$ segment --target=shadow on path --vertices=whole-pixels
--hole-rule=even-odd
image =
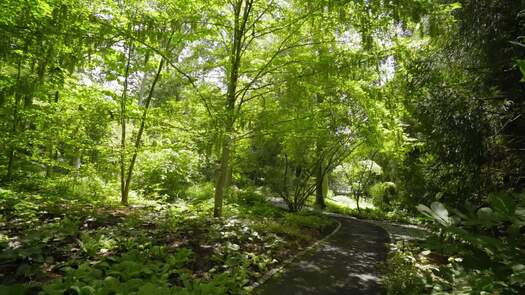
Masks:
[[[387,252],[386,244],[389,242],[388,233],[380,227],[363,221],[344,218],[335,218],[343,224],[336,234],[320,245],[317,251],[299,259],[287,267],[284,273],[273,277],[256,290],[256,294],[268,295],[281,294],[291,295],[308,294],[381,294],[385,293],[379,282],[381,275],[378,264],[386,260]]]

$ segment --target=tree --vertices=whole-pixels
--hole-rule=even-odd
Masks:
[[[484,192],[508,188],[521,187],[518,175],[522,169],[522,160],[514,132],[522,123],[519,115],[522,98],[519,71],[512,60],[524,55],[524,51],[510,42],[518,40],[520,22],[516,22],[521,5],[512,5],[506,1],[460,1],[447,6],[457,19],[455,24],[448,16],[435,14],[434,19],[443,18],[444,26],[429,26],[427,34],[435,36],[444,30],[448,32],[430,42],[426,49],[399,55],[399,60],[410,79],[401,79],[395,82],[401,92],[407,94],[403,101],[408,112],[404,120],[410,126],[404,130],[417,141],[406,159],[404,177],[408,193],[414,200],[436,195],[443,196],[443,201],[459,206],[467,199],[476,202],[482,201]]]
[[[156,88],[164,68],[167,58],[171,61],[170,65],[176,67],[172,60],[182,49],[182,45],[188,32],[184,28],[182,24],[188,20],[184,10],[189,8],[183,5],[175,6],[167,2],[160,1],[148,3],[140,0],[125,6],[111,10],[110,15],[106,15],[105,19],[100,20],[103,25],[108,27],[125,40],[123,49],[116,44],[112,44],[110,49],[115,54],[114,58],[120,61],[120,68],[114,69],[108,66],[108,71],[122,70],[123,83],[122,90],[119,100],[120,110],[120,129],[121,127],[119,160],[120,168],[121,203],[127,206],[133,172],[142,143],[142,138],[147,124],[148,114]],[[137,121],[139,127],[134,137],[129,162],[128,157],[127,129],[129,118],[128,109],[130,92],[131,74],[142,72],[141,88],[134,91],[133,96],[137,99],[137,103],[142,109],[142,114]],[[144,89],[149,75],[153,78],[146,96]],[[165,10],[160,13],[151,7],[161,7]],[[138,59],[142,59],[143,66],[136,64]],[[156,69],[150,66],[153,63],[157,63]]]
[[[370,187],[377,178],[379,176],[383,173],[380,166],[372,160],[375,156],[375,152],[369,159],[358,161],[351,163],[344,163],[338,166],[334,170],[334,174],[339,174],[337,178],[343,179],[350,187],[351,193],[354,197],[356,202],[357,210],[360,211],[360,201],[362,197],[366,195]]]
[[[86,7],[77,2],[51,1],[23,2],[15,1],[3,2],[0,28],[4,34],[0,44],[2,67],[0,71],[0,89],[2,112],[9,120],[3,122],[2,131],[6,135],[2,150],[7,151],[7,163],[5,180],[10,181],[15,173],[17,158],[23,158],[25,164],[30,163],[29,158],[41,148],[46,150],[46,170],[50,173],[57,143],[50,138],[45,142],[40,142],[46,133],[33,132],[37,126],[49,127],[52,122],[41,122],[46,116],[38,116],[42,110],[58,102],[60,98],[60,91],[64,88],[65,77],[85,62],[84,55],[88,50],[88,45],[84,38],[89,30],[94,30],[88,22],[89,13]],[[32,143],[39,143],[37,149]]]
[[[228,185],[228,176],[231,172],[231,154],[234,148],[234,143],[236,132],[236,123],[243,114],[244,105],[260,96],[260,92],[274,85],[265,81],[265,77],[278,68],[278,61],[285,51],[297,45],[293,36],[304,21],[302,16],[288,17],[285,3],[280,3],[276,1],[264,2],[252,0],[237,0],[231,2],[225,15],[221,17],[217,23],[227,23],[219,31],[222,35],[226,36],[223,49],[226,57],[225,68],[225,80],[226,90],[219,114],[220,126],[218,130],[221,150],[217,172],[214,200],[214,216],[220,217],[222,213],[222,206],[225,189]],[[267,43],[272,38],[276,38],[276,42]],[[251,62],[247,62],[248,57],[252,58]]]

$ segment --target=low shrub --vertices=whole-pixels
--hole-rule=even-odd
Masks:
[[[284,217],[285,223],[288,225],[295,226],[323,231],[333,226],[335,222],[331,219],[318,213],[311,211],[304,211],[306,212],[294,213],[287,213]]]
[[[395,196],[397,192],[397,187],[395,183],[389,182],[381,182],[375,184],[369,188],[369,192],[372,198],[373,205],[378,208],[385,211],[391,209],[393,202]]]
[[[298,226],[291,224],[284,224],[280,222],[269,220],[259,223],[256,227],[257,229],[262,230],[266,230],[279,236],[284,237],[287,239],[298,240],[303,243],[311,241],[312,237],[303,232]]]
[[[429,289],[427,283],[428,279],[427,274],[416,266],[416,259],[412,256],[410,252],[405,252],[399,249],[394,253],[390,254],[386,264],[386,274],[383,278],[383,282],[389,295],[414,295],[429,294]]]
[[[379,220],[384,220],[393,222],[397,222],[411,224],[419,224],[422,220],[409,214],[407,211],[401,210],[384,211],[378,208],[363,208],[359,210],[345,206],[341,204],[328,200],[326,202],[327,207],[326,210],[335,213],[345,215],[349,215],[360,219]]]
[[[173,198],[180,196],[186,192],[192,185],[196,181],[200,180],[202,176],[200,172],[203,160],[200,155],[191,150],[183,149],[176,151],[170,148],[169,149],[151,150],[146,150],[140,160],[137,164],[134,187],[139,189],[146,196],[167,195]]]
[[[214,187],[213,183],[209,182],[203,182],[205,183],[201,183],[195,184],[187,188],[184,193],[184,197],[189,201],[194,202],[199,202],[204,201],[210,199],[212,199],[214,195]]]

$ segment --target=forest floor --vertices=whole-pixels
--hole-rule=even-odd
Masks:
[[[89,294],[135,293],[142,294],[243,294],[247,292],[245,288],[258,280],[260,276],[335,229],[335,222],[328,217],[315,212],[289,213],[266,202],[255,192],[239,192],[237,197],[225,206],[223,219],[211,218],[212,202],[206,198],[202,201],[150,202],[140,203],[127,207],[101,201],[62,198],[58,196],[21,193],[0,189],[0,294]]]

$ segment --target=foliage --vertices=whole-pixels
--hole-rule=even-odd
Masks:
[[[6,290],[25,289],[40,290],[45,294],[62,294],[67,291],[94,294],[117,292],[137,293],[158,292],[189,294],[229,293],[239,294],[244,292],[244,287],[259,277],[266,271],[295,251],[333,228],[333,222],[322,215],[311,213],[298,215],[284,212],[263,200],[254,188],[238,193],[239,202],[226,205],[227,218],[221,220],[208,218],[202,211],[213,209],[198,199],[166,206],[166,202],[147,203],[135,208],[102,207],[98,200],[92,203],[87,199],[64,199],[52,195],[44,196],[1,190],[0,207],[2,214],[0,226],[2,254],[0,258],[0,267],[6,275],[1,277],[2,288]],[[33,284],[20,284],[30,279]]]
[[[336,178],[342,179],[350,186],[349,188],[350,192],[355,198],[358,211],[360,210],[359,203],[361,197],[368,193],[373,180],[382,174],[382,168],[373,161],[374,160],[363,160],[353,164],[347,163],[335,167],[333,173]]]
[[[136,176],[138,180],[137,186],[141,187],[143,191],[142,194],[146,196],[157,195],[168,195],[174,197],[183,195],[186,190],[190,188],[194,181],[201,178],[201,169],[200,164],[202,160],[199,156],[192,152],[187,150],[183,150],[176,152],[170,149],[167,149],[156,152],[152,151],[144,152],[143,159],[137,166],[138,172]]]
[[[213,194],[213,184],[208,182],[204,182],[206,183],[199,183],[191,186],[186,189],[185,194],[186,198],[194,202],[203,201],[210,199]]]
[[[393,203],[397,194],[397,187],[395,183],[389,182],[380,182],[375,184],[370,187],[369,192],[375,206],[385,211],[389,209],[394,205]]]
[[[444,275],[434,292],[519,292],[523,290],[523,209],[524,131],[524,6],[522,1],[470,0],[329,1],[261,0],[202,1],[140,0],[125,1],[3,0],[0,5],[0,178],[0,282],[11,285],[0,287],[0,292],[97,293],[239,293],[261,273],[334,227],[324,215],[300,211],[309,206],[364,218],[412,222],[416,207],[436,225],[436,240],[428,239],[430,251],[453,260],[441,264]],[[436,280],[438,274],[426,275],[424,288],[408,251],[393,257],[392,291],[403,287],[402,277],[414,292],[429,290],[429,279]],[[328,199],[328,191],[337,191],[342,182],[356,200],[357,210]],[[287,204],[289,213],[277,208],[271,202],[277,195]],[[360,208],[363,200],[371,201],[375,208]]]
[[[428,293],[427,274],[416,267],[416,259],[410,255],[410,252],[406,253],[400,250],[398,250],[389,256],[386,269],[386,275],[383,281],[387,290],[387,294],[424,294]]]
[[[314,212],[306,212],[308,213],[295,214],[289,213],[285,215],[284,219],[287,224],[295,224],[301,227],[320,230],[324,231],[328,228],[332,227],[334,223],[330,220]]]
[[[447,256],[455,257],[458,262],[453,266],[454,276],[448,278],[448,287],[463,292],[467,291],[477,293],[482,291],[496,293],[503,291],[510,294],[519,294],[523,289],[525,282],[523,275],[523,248],[525,241],[521,232],[525,222],[524,208],[525,207],[523,194],[495,193],[488,196],[486,206],[476,207],[468,203],[465,206],[464,211],[453,208],[449,210],[442,203],[434,202],[430,208],[420,204],[418,209],[423,213],[436,222],[439,227],[439,234],[434,241],[430,239],[427,247],[432,250],[440,252]]]
[[[398,94],[407,93],[403,103],[408,113],[402,116],[406,125],[405,132],[413,139],[406,159],[397,165],[398,181],[394,181],[400,188],[404,202],[412,207],[442,192],[444,199],[436,200],[460,207],[467,196],[473,203],[480,203],[487,192],[511,189],[517,191],[523,187],[519,178],[523,165],[523,155],[519,152],[520,140],[515,140],[516,132],[524,125],[521,118],[523,90],[520,80],[521,74],[515,64],[525,53],[522,47],[516,44],[522,38],[520,32],[523,28],[523,4],[508,5],[498,1],[476,1],[464,0],[459,2],[453,13],[456,23],[449,27],[449,33],[427,41],[431,45],[416,53],[401,52],[398,59],[404,68],[401,80],[395,82]]]
[[[384,211],[379,208],[362,208],[358,211],[356,207],[350,207],[344,204],[343,204],[329,200],[327,202],[327,211],[336,213],[340,214],[353,216],[360,219],[377,220],[383,220],[408,224],[418,224],[422,221],[416,217],[412,216],[408,211],[401,209],[397,209],[388,211]]]

